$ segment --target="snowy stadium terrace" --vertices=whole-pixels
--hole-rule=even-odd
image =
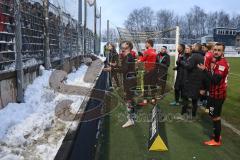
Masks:
[[[110,19],[111,24],[106,26],[108,32],[104,33],[104,26],[107,11],[118,12],[107,5],[100,8],[104,3],[97,0],[74,0],[69,2],[62,0],[27,0],[23,1],[11,0],[0,0],[0,160],[122,160],[126,159],[133,160],[234,160],[240,159],[239,153],[240,143],[240,99],[239,95],[240,91],[239,81],[240,77],[240,56],[239,52],[240,32],[237,27],[217,27],[218,38],[230,43],[226,45],[225,54],[230,65],[230,70],[228,84],[228,93],[222,112],[222,145],[218,147],[203,146],[203,141],[208,140],[212,130],[212,122],[204,107],[199,107],[196,120],[186,117],[180,120],[181,106],[174,106],[170,105],[174,98],[175,66],[178,54],[177,48],[180,43],[189,44],[212,41],[216,35],[206,35],[189,39],[184,37],[185,27],[180,20],[180,27],[174,25],[166,29],[156,28],[144,31],[135,28],[117,27],[114,23],[117,17]],[[160,52],[163,46],[167,47],[171,62],[167,74],[166,89],[164,94],[160,94],[156,104],[149,104],[144,107],[136,106],[137,114],[134,126],[127,128],[121,128],[128,118],[121,74],[117,74],[120,81],[120,87],[116,87],[116,82],[112,79],[112,87],[110,83],[111,74],[104,70],[109,57],[104,57],[104,46],[109,42],[113,42],[116,46],[118,54],[122,51],[120,44],[124,41],[132,41],[135,53],[144,50],[146,39],[154,39],[156,52]],[[138,87],[144,90],[151,91],[151,86],[144,87],[142,71],[138,65],[137,68]],[[139,103],[143,98],[137,87],[134,91],[136,95],[134,100]],[[237,16],[229,20],[232,25],[239,20]],[[227,17],[225,12],[217,12],[218,17]],[[139,15],[144,12],[140,9],[134,11]],[[113,5],[124,2],[116,0]],[[220,18],[218,24],[225,25]],[[164,21],[160,19],[160,27]],[[168,17],[172,17],[171,13]]]

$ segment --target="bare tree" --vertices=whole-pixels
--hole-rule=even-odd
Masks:
[[[218,27],[229,27],[230,23],[230,18],[229,14],[224,11],[220,11],[218,14],[218,18],[217,21],[218,19],[217,26]]]
[[[206,21],[206,29],[208,34],[212,34],[213,28],[216,28],[217,26],[218,21],[217,20],[218,16],[218,12],[211,12],[209,13],[208,13]]]
[[[194,7],[190,9],[190,13],[189,11],[186,16],[187,16],[189,28],[189,32],[191,36],[192,35],[195,38],[197,38],[201,36],[205,35],[206,31],[205,33],[205,27],[207,14],[205,13],[203,9],[202,9],[198,6],[194,6]]]
[[[187,38],[193,38],[194,23],[193,21],[195,20],[193,20],[194,18],[192,13],[187,13],[185,17],[186,21],[186,24],[185,24],[187,28]]]
[[[165,9],[166,10],[161,10],[156,13],[156,25],[159,31],[160,30],[164,30],[168,28],[171,28],[173,26],[174,22],[174,12],[172,11],[167,10]]]
[[[240,28],[240,15],[239,14],[235,15],[237,14],[233,15],[230,21],[230,26],[236,28]]]
[[[140,10],[140,14],[141,12],[140,16],[142,21],[141,22],[141,27],[143,27],[145,29],[151,29],[153,26],[154,21],[155,17],[154,16],[154,11],[149,7],[145,7],[141,9]]]
[[[174,21],[175,26],[180,26],[180,37],[183,38],[187,38],[189,34],[189,29],[187,24],[186,26],[187,22],[188,24],[186,16],[175,16]]]
[[[224,11],[209,12],[205,12],[201,7],[197,6],[193,6],[185,15],[181,16],[175,15],[173,11],[168,10],[164,9],[165,10],[160,10],[155,14],[150,7],[146,7],[142,8],[133,10],[129,15],[127,19],[124,24],[127,29],[130,30],[142,31],[146,31],[153,28],[157,28],[159,30],[163,30],[177,25],[181,27],[180,32],[181,38],[192,39],[199,38],[208,34],[212,34],[213,29],[217,27],[229,27],[240,28],[240,15],[238,14],[231,16]]]
[[[133,10],[129,15],[128,18],[124,23],[125,27],[130,30],[132,30],[134,27],[136,30],[140,30],[141,29],[140,25],[141,27],[140,20],[140,13],[138,9]]]
[[[153,28],[154,24],[154,11],[149,7],[144,7],[140,9],[136,9],[131,12],[128,17],[124,24],[127,29],[131,31],[133,30],[140,31],[145,31],[150,29]]]

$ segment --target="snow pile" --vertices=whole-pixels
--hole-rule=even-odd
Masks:
[[[31,121],[32,116],[34,117],[36,113],[40,113],[45,114],[46,112],[47,114],[50,109],[51,103],[50,106],[44,106],[47,104],[41,101],[45,94],[47,90],[48,83],[48,79],[51,75],[51,71],[43,71],[43,76],[39,77],[35,80],[33,84],[28,86],[25,93],[25,103],[20,104],[14,103],[9,104],[9,105],[2,110],[0,112],[0,142],[3,142],[7,144],[14,144],[19,145],[24,143],[24,139],[26,138],[22,137],[28,133],[23,133],[22,131],[28,132],[26,128],[27,127],[29,127],[29,123],[33,123],[31,124],[32,126],[34,121]],[[22,125],[24,121],[25,123],[26,124]],[[19,128],[19,127],[23,127],[24,128]],[[15,138],[12,137],[16,137],[16,141]],[[51,93],[46,93],[49,94]],[[39,120],[38,123],[40,122]]]
[[[0,111],[0,159],[23,159],[23,157],[26,159],[43,159],[49,160],[54,158],[61,144],[64,137],[72,123],[68,122],[60,122],[55,116],[55,107],[60,101],[68,99],[73,101],[71,110],[76,113],[81,105],[85,97],[79,96],[64,95],[59,93],[55,93],[49,86],[49,78],[52,72],[53,71],[49,71],[43,70],[42,75],[34,80],[33,84],[28,86],[25,92],[25,96],[24,97],[25,103],[18,104],[16,103],[12,103]],[[68,75],[67,85],[68,84],[89,87],[93,85],[93,84],[84,83],[83,80],[85,74],[87,70],[87,66],[81,66],[76,72]],[[32,157],[25,157],[30,155]]]
[[[24,160],[24,157],[15,155],[8,154],[6,155],[2,158],[1,157],[0,155],[1,160]]]
[[[88,83],[84,82],[84,76],[81,75],[85,75],[87,71],[88,67],[86,65],[82,65],[81,70],[77,70],[76,72],[71,73],[68,75],[67,84],[71,85],[80,86],[91,87],[92,85],[92,83]]]

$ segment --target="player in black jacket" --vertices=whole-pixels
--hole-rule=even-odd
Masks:
[[[158,53],[157,58],[157,63],[156,61],[157,69],[157,86],[161,86],[161,93],[159,94],[163,95],[165,92],[167,77],[168,73],[168,69],[170,65],[170,57],[168,53],[167,52],[167,47],[165,46],[163,46],[160,53]]]
[[[185,46],[184,44],[180,44],[178,47],[178,55],[177,64],[176,64],[177,66],[173,69],[177,71],[177,75],[176,80],[174,85],[175,93],[175,101],[170,103],[170,105],[171,105],[175,106],[174,105],[178,106],[180,105],[179,102],[182,92],[183,84],[183,76],[184,68],[180,65],[179,65],[181,60],[182,60],[184,56]]]
[[[197,107],[198,107],[197,102],[200,95],[200,90],[202,85],[203,71],[198,68],[199,63],[200,64],[203,64],[204,60],[204,58],[201,51],[201,44],[194,44],[193,47],[193,52],[191,56],[186,60],[184,61],[180,61],[180,65],[184,68],[185,72],[183,80],[184,80],[183,90],[182,94],[183,92],[184,101],[181,114],[183,114],[187,112],[188,103],[188,99],[191,99],[192,101],[192,116],[195,117],[196,117]]]

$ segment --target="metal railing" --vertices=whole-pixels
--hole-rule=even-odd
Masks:
[[[20,22],[22,42],[22,49],[21,51],[23,63],[29,60],[35,59],[40,64],[44,64],[46,56],[46,45],[49,46],[50,52],[50,61],[51,63],[57,60],[61,60],[67,57],[75,57],[81,54],[86,55],[92,53],[100,54],[100,17],[101,19],[100,13],[97,13],[96,2],[89,4],[87,0],[83,1],[88,5],[82,6],[82,10],[86,10],[87,14],[84,20],[86,24],[78,25],[78,21],[74,19],[71,15],[65,12],[59,7],[48,2],[47,8],[43,5],[45,0],[0,0],[0,71],[8,70],[11,66],[12,69],[16,60],[16,46],[15,42],[16,22],[14,3],[19,1],[21,18]],[[46,35],[46,28],[45,22],[47,17],[48,22],[48,26],[47,33],[48,31],[49,44],[46,43],[44,35]],[[48,10],[48,17],[43,16],[46,9]],[[85,44],[81,43],[85,41]],[[93,24],[95,25],[88,25]]]
[[[100,20],[101,23],[101,13],[97,14],[96,0],[91,3],[89,0],[79,0],[79,21],[75,20],[71,15],[65,12],[59,7],[53,4],[49,3],[49,0],[0,0],[0,73],[16,71],[17,87],[17,102],[23,102],[23,69],[33,66],[44,64],[46,69],[50,69],[53,62],[60,61],[60,66],[64,67],[64,59],[69,58],[74,58],[81,55],[85,56],[91,53],[100,54],[100,32],[101,24],[97,25]],[[82,19],[84,14],[84,23]]]

